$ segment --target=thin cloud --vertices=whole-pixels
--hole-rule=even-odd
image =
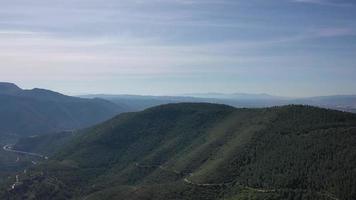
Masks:
[[[330,0],[293,0],[293,2],[298,3],[315,4],[329,6],[334,6],[347,7],[352,6],[355,4],[343,2]]]
[[[352,36],[356,35],[356,31],[352,29],[348,28],[324,28],[326,29],[321,29],[317,32],[317,36],[324,37],[337,37],[348,36]]]
[[[298,69],[302,66],[318,69],[337,66],[337,70],[344,71],[354,66],[355,58],[351,55],[356,49],[349,36],[355,35],[355,12],[350,12],[354,7],[341,7],[351,5],[353,0],[291,0],[281,3],[282,0],[253,1],[223,0],[109,0],[104,2],[99,0],[20,0],[3,0],[0,9],[0,79],[20,79],[49,80],[56,79],[62,83],[71,78],[75,80],[91,80],[99,75],[110,85],[115,82],[118,76],[124,77],[128,74],[132,75],[165,77],[165,74],[177,75],[186,74],[210,74],[213,78],[218,73],[224,74],[223,80],[227,80],[229,75],[236,73],[247,75],[274,73],[292,68]],[[134,80],[119,84],[124,86],[135,84]],[[313,12],[305,12],[304,6],[313,7]],[[309,73],[309,70],[301,70],[303,75]],[[333,39],[333,42],[320,42],[320,38],[324,41]],[[256,85],[259,79],[251,80]],[[198,83],[193,77],[191,83]],[[167,81],[167,88],[172,83]],[[255,69],[252,74],[251,69]]]

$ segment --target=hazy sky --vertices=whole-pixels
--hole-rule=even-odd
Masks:
[[[307,96],[356,93],[356,2],[352,0],[0,0],[0,81],[14,82],[25,88],[39,87],[52,89],[69,94],[100,93],[161,94],[174,94],[198,92],[233,92],[266,93],[288,96]]]

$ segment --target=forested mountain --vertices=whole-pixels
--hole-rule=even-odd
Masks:
[[[76,133],[64,147],[57,150],[49,160],[27,170],[27,174],[21,174],[19,182],[15,189],[7,190],[4,186],[1,199],[71,199],[103,200],[108,199],[135,199],[140,200],[153,199],[158,200],[189,199],[193,200],[206,199],[216,200],[225,199],[316,199],[351,200],[356,199],[356,115],[354,114],[306,106],[291,106],[257,109],[237,109],[226,105],[184,103],[159,106],[135,113],[125,113],[95,127]]]
[[[0,83],[0,135],[31,135],[75,129],[93,125],[108,119],[124,111],[127,111],[125,107],[113,103],[102,99],[88,99],[66,96],[52,91],[40,89],[24,90],[11,83]]]

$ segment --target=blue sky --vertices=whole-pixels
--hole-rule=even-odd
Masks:
[[[7,0],[1,0],[0,15],[0,80],[13,82],[25,88],[39,87],[51,89],[69,94],[106,93],[152,94],[154,95],[205,92],[230,92],[265,93],[286,96],[311,96],[335,94],[356,94],[356,2],[352,0],[188,0]]]

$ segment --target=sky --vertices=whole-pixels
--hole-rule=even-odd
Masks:
[[[356,1],[352,0],[104,0],[0,0],[0,81],[12,82],[24,88],[46,88],[72,95],[93,93],[171,95],[189,93],[203,93],[210,92],[233,93],[237,92],[254,93],[267,93],[275,95],[297,97],[342,94],[356,94]]]

